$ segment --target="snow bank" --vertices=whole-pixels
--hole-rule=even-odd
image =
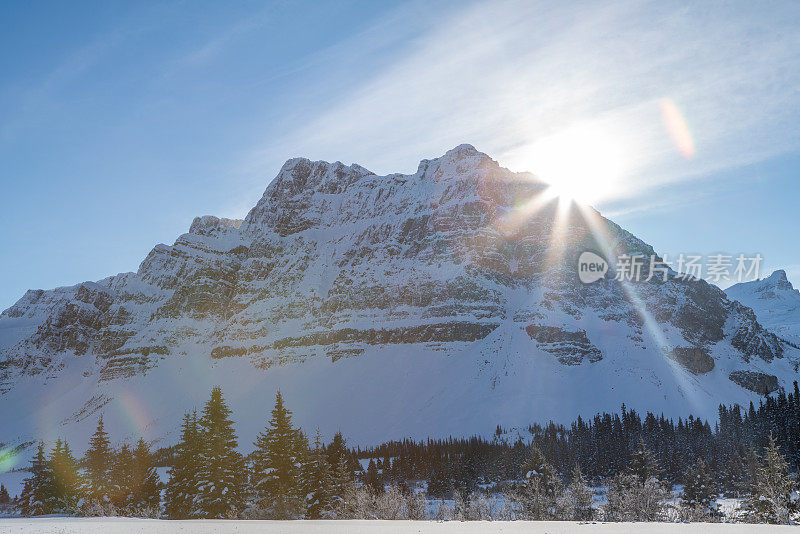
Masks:
[[[447,533],[454,532],[476,534],[499,532],[506,534],[566,534],[581,533],[622,534],[646,532],[652,534],[692,534],[751,533],[762,534],[794,531],[794,527],[787,526],[730,524],[626,523],[527,522],[523,521],[507,522],[357,521],[242,521],[172,521],[118,518],[75,519],[71,518],[42,518],[38,519],[0,519],[0,534],[62,534],[103,534],[109,532],[125,534],[220,533],[246,534],[251,533],[310,534],[411,533]]]

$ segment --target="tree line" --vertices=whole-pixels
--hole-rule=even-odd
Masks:
[[[798,497],[793,472],[800,463],[800,394],[795,383],[794,391],[765,398],[757,407],[719,406],[719,422],[713,428],[705,421],[692,417],[675,421],[648,412],[644,417],[623,405],[619,413],[602,413],[587,421],[579,418],[570,425],[532,425],[517,434],[499,426],[492,439],[483,437],[392,441],[375,447],[348,449],[340,432],[326,445],[317,431],[311,439],[292,423],[292,416],[279,391],[264,430],[256,437],[252,454],[241,454],[231,415],[220,388],[214,388],[201,413],[184,414],[178,445],[152,452],[142,438],[132,450],[126,445],[113,449],[101,416],[84,458],[76,461],[67,443],[59,439],[48,453],[41,442],[29,467],[30,475],[15,503],[23,514],[132,515],[181,519],[206,518],[324,518],[555,519],[660,520],[672,513],[671,519],[720,520],[715,498],[724,495],[745,498],[741,519],[786,523],[798,510]],[[679,509],[666,506],[673,484],[683,484]],[[598,508],[594,503],[596,487],[604,487],[606,504]],[[167,483],[160,483],[155,466],[169,466]]]
[[[160,483],[149,448],[144,439],[140,438],[134,450],[124,444],[117,450],[113,450],[101,416],[95,432],[90,439],[90,446],[83,460],[79,462],[73,455],[67,442],[59,439],[47,454],[44,442],[40,442],[28,469],[30,476],[25,480],[21,494],[16,500],[16,505],[24,515],[64,514],[85,515],[107,515],[111,514],[157,516],[160,499]]]
[[[643,416],[623,405],[618,413],[600,413],[588,420],[579,417],[568,426],[551,422],[545,425],[533,424],[522,431],[498,428],[492,438],[477,437],[440,439],[418,442],[410,440],[394,441],[354,451],[359,458],[375,458],[379,470],[385,471],[387,480],[425,479],[429,481],[428,492],[433,495],[446,495],[455,489],[468,494],[479,484],[490,484],[522,478],[524,464],[530,453],[530,444],[534,445],[562,477],[567,477],[576,465],[593,485],[603,484],[627,468],[641,441],[652,452],[661,467],[662,476],[668,484],[682,484],[688,468],[701,459],[708,470],[714,473],[715,484],[721,494],[728,497],[743,497],[750,493],[758,464],[772,439],[785,457],[792,472],[800,471],[800,396],[796,382],[793,391],[787,395],[783,390],[762,400],[757,408],[752,402],[746,410],[738,405],[718,407],[719,420],[713,428],[708,422],[691,416],[675,420],[649,412]]]
[[[340,432],[330,444],[324,445],[318,431],[311,443],[303,432],[292,425],[291,412],[285,407],[279,391],[266,429],[257,436],[254,452],[245,457],[239,451],[230,410],[219,387],[215,387],[201,414],[194,412],[184,414],[179,444],[168,450],[151,453],[145,439],[140,439],[133,451],[126,445],[113,449],[101,415],[85,456],[81,461],[76,460],[67,443],[60,438],[48,454],[42,441],[28,468],[30,473],[15,504],[24,516],[48,514],[162,516],[175,519],[216,518],[317,518],[332,517],[344,508],[344,496],[353,492],[358,464]],[[156,471],[156,458],[167,459],[169,480],[162,485]]]

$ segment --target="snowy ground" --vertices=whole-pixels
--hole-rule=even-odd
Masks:
[[[764,525],[728,524],[627,523],[526,522],[522,521],[507,522],[345,521],[172,521],[121,518],[41,518],[37,519],[0,519],[0,534],[70,534],[74,533],[101,534],[109,532],[126,534],[219,533],[244,534],[253,533],[296,534],[359,534],[363,533],[434,534],[453,532],[475,534],[491,533],[560,534],[586,533],[591,534],[621,534],[645,532],[655,534],[711,534],[734,533],[739,534],[785,532],[796,531],[796,527]]]

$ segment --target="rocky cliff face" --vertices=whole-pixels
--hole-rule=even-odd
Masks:
[[[710,284],[675,277],[626,284],[608,277],[586,286],[576,276],[577,257],[584,250],[602,251],[609,259],[624,254],[654,255],[654,249],[589,208],[561,205],[533,175],[512,173],[469,145],[462,145],[433,160],[423,160],[415,174],[378,176],[357,165],[289,159],[244,221],[201,216],[172,246],[156,245],[135,272],[49,291],[29,291],[0,317],[0,391],[17,402],[70,383],[80,384],[87,402],[59,411],[59,421],[68,426],[119,399],[119,391],[150,391],[191,370],[219,384],[233,368],[257,382],[251,387],[264,396],[302,381],[306,390],[295,396],[319,396],[301,416],[313,420],[327,409],[345,425],[352,403],[366,403],[401,416],[363,435],[363,439],[395,437],[438,429],[459,434],[490,430],[498,423],[523,424],[538,417],[568,417],[646,398],[642,407],[716,412],[716,403],[749,399],[752,394],[736,372],[767,373],[783,384],[792,381],[800,352],[760,325],[753,312]],[[465,417],[455,401],[495,403]],[[347,393],[331,393],[311,385],[316,374]],[[555,386],[574,397],[570,402],[532,400],[553,396]],[[169,397],[171,415],[193,404]],[[363,385],[366,379],[379,385],[386,399]],[[397,368],[414,383],[397,382]],[[242,403],[251,402],[255,393],[241,392]],[[0,427],[14,428],[9,419],[0,416]],[[164,423],[177,415],[149,417]],[[414,425],[422,413],[425,425]],[[584,387],[594,379],[594,391]]]

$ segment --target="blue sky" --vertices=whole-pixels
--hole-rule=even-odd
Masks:
[[[0,209],[4,215],[0,231],[0,308],[7,308],[29,288],[49,288],[133,270],[157,242],[172,243],[197,214],[243,217],[287,158],[297,156],[359,163],[378,173],[415,171],[419,159],[434,157],[460,143],[469,142],[512,169],[538,171],[544,141],[578,128],[594,147],[577,147],[565,156],[600,170],[608,163],[595,153],[614,151],[619,159],[596,207],[664,253],[762,253],[766,270],[781,267],[800,283],[798,167],[800,163],[800,6],[796,3],[704,2],[701,6],[664,2],[533,2],[494,0],[487,2],[36,2],[0,3]],[[691,136],[692,158],[678,151],[662,111],[664,101],[674,104]]]

